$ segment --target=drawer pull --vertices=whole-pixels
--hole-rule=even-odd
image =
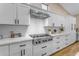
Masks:
[[[20,45],[20,47],[26,46],[26,44],[22,44],[24,45]]]
[[[48,53],[45,53],[40,56],[44,56]]]
[[[45,46],[41,48],[46,48],[48,46]]]

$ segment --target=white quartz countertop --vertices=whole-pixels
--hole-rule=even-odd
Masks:
[[[18,38],[9,38],[1,39],[0,41],[0,45],[12,44],[13,43],[26,41],[33,40],[33,39],[29,37],[30,38],[26,37],[20,37]]]
[[[14,38],[10,38],[0,39],[0,45],[4,45],[9,44],[20,42],[32,40],[34,39],[29,36],[25,36],[25,37]],[[53,34],[49,34],[49,35],[54,37],[57,36],[67,35],[71,33],[72,32],[65,32],[65,33]]]

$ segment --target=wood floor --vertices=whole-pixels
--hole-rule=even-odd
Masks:
[[[53,56],[75,56],[76,55],[79,56],[79,46],[79,42],[77,42],[71,45],[66,48],[65,48],[62,50],[52,55]],[[78,55],[77,55],[77,54],[78,54]]]

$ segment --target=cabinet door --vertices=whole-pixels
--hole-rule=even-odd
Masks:
[[[52,14],[48,21],[48,23],[50,26],[54,24],[56,26],[61,26],[62,23],[64,26],[65,22],[65,18],[66,17],[62,16],[56,14]]]
[[[33,56],[41,56],[42,54],[42,50],[46,48],[46,44],[41,44],[34,46],[33,44]]]
[[[9,47],[7,46],[0,46],[0,56],[9,56]]]
[[[26,42],[25,52],[25,56],[32,56],[32,41],[27,41],[29,42]]]
[[[33,56],[44,56],[48,55],[48,52],[50,48],[48,48],[48,43],[41,43],[43,44],[39,44],[35,46],[33,46]]]
[[[13,56],[31,56],[32,54],[32,41],[27,41],[29,42],[23,42],[12,44],[10,46],[10,55]]]
[[[58,51],[64,48],[64,44],[63,46],[64,42],[64,36],[57,36],[53,38],[53,44],[54,52]]]
[[[70,36],[71,39],[71,43],[74,43],[76,40],[76,32],[72,32]]]
[[[21,50],[20,46],[16,43],[15,44],[11,44],[10,47],[10,56],[21,56]]]
[[[14,21],[16,17],[16,5],[11,3],[0,3],[0,24],[14,24]]]
[[[29,21],[30,15],[29,17],[30,13],[30,8],[27,6],[21,5],[23,4],[18,4],[17,7],[17,18],[19,21],[19,25],[29,25]]]
[[[50,55],[54,53],[53,42],[54,41],[50,41],[46,43],[47,45],[47,55]]]
[[[66,31],[68,32],[72,32],[70,31],[74,32],[73,31],[75,32],[76,20],[76,18],[71,16],[68,16],[65,18],[66,20],[65,24],[66,22]]]

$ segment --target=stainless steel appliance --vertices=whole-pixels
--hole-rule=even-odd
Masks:
[[[33,42],[33,45],[36,45],[44,43],[50,41],[54,40],[53,39],[50,35],[46,34],[34,34],[29,36],[33,38],[32,44]]]
[[[38,10],[30,9],[30,11],[31,17],[41,19],[45,19],[49,17],[50,17],[49,14]]]

